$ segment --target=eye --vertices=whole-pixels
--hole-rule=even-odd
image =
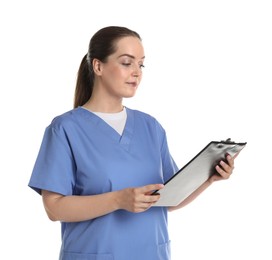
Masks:
[[[142,64],[139,65],[140,69],[144,68],[146,67]]]
[[[130,66],[132,64],[130,63],[122,63],[123,66]]]

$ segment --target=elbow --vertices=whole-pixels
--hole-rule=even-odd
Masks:
[[[173,211],[172,207],[169,207],[167,208],[168,212],[172,212]]]
[[[173,206],[170,206],[167,208],[168,212],[171,212],[175,210],[177,208]]]
[[[57,215],[53,214],[52,213],[48,208],[45,208],[45,210],[49,219],[49,220],[54,222],[59,221],[59,218],[55,216]]]
[[[54,222],[56,221],[60,221],[60,217],[62,217],[58,215],[60,214],[59,205],[58,203],[60,198],[62,198],[62,196],[61,195],[46,191],[42,191],[42,195],[44,207],[46,212],[49,219],[50,220]]]
[[[47,214],[47,215],[50,221],[55,222],[60,220],[53,215],[48,213]]]

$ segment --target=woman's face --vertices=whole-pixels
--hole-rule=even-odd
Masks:
[[[139,85],[142,77],[142,71],[144,60],[144,50],[142,45],[141,40],[136,37],[129,36],[122,38],[116,42],[116,52],[109,56],[108,57],[106,63],[101,63],[100,72],[100,82],[108,94],[117,98],[130,97],[134,96]]]

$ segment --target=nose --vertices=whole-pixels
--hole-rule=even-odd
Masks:
[[[136,78],[141,76],[142,74],[142,70],[140,65],[136,64],[134,64],[133,69],[133,77],[137,77]]]

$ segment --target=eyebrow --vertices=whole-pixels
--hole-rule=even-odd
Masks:
[[[117,57],[119,58],[124,56],[131,57],[129,58],[135,59],[135,56],[128,54],[123,54]],[[144,59],[146,57],[144,56],[140,59]]]

